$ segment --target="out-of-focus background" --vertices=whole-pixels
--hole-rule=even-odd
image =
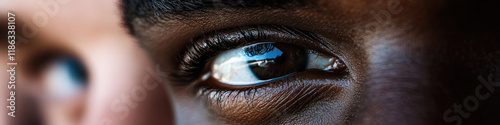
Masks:
[[[113,125],[172,123],[170,116],[171,111],[168,100],[156,74],[156,64],[152,63],[146,54],[122,25],[121,18],[121,13],[118,7],[119,1],[114,0],[0,0],[0,25],[1,29],[0,58],[0,78],[2,82],[0,89],[0,125],[36,125],[40,124],[59,125],[90,124],[94,125],[101,124]],[[9,69],[7,54],[8,43],[4,42],[7,38],[2,34],[7,34],[8,12],[15,14],[16,38],[16,78],[15,89],[8,89],[9,72],[4,72]],[[9,116],[10,109],[6,108],[9,104],[8,99],[10,90],[15,90],[15,117]]]

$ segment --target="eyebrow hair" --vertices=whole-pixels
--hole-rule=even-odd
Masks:
[[[158,23],[162,20],[175,19],[179,19],[178,16],[184,17],[188,17],[194,13],[200,13],[202,14],[207,12],[210,10],[218,10],[236,8],[245,8],[266,7],[271,9],[286,8],[290,8],[309,5],[314,5],[313,0],[123,0],[121,4],[122,9],[123,13],[123,19],[125,23],[131,34],[134,34],[134,30],[132,26],[132,21],[138,18],[149,23]]]

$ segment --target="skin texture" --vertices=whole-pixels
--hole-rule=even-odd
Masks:
[[[48,18],[48,23],[42,27],[35,27],[32,18],[35,13],[44,11],[38,0],[28,1],[6,1],[8,4],[0,4],[2,16],[0,20],[6,20],[7,9],[16,13],[17,40],[16,57],[18,63],[16,75],[17,79],[16,92],[16,119],[6,115],[8,110],[4,98],[8,92],[5,88],[3,82],[0,90],[2,98],[0,125],[104,125],[108,124],[123,125],[150,124],[172,124],[171,115],[172,110],[169,106],[169,101],[163,89],[154,78],[157,77],[154,71],[150,73],[147,68],[155,69],[155,65],[132,37],[128,35],[125,28],[121,26],[120,10],[117,5],[118,1],[101,1],[97,0],[83,1],[70,1],[64,4],[56,3],[59,9],[54,16]],[[50,91],[46,89],[49,83],[43,81],[46,70],[34,71],[29,64],[34,62],[34,65],[43,67],[40,62],[40,57],[46,57],[55,54],[72,54],[79,58],[85,66],[89,76],[87,86],[81,91],[74,95],[64,99],[48,96]],[[133,99],[132,95],[135,89],[144,88],[144,79],[148,85],[158,83],[157,87],[146,91],[147,96],[139,101]],[[29,27],[38,29],[37,34],[26,43],[21,38],[25,35],[22,28],[30,23]],[[6,62],[7,42],[2,42],[1,47],[2,55],[0,60],[2,63]],[[7,65],[2,64],[1,81],[7,81],[8,72],[4,72]],[[6,35],[6,22],[1,21],[1,33]],[[6,39],[5,35],[0,35],[2,39]],[[120,102],[115,105],[115,101]],[[125,112],[128,108],[129,113]]]
[[[150,23],[140,18],[133,18],[130,23],[134,34],[156,62],[162,64],[162,69],[171,75],[179,71],[179,56],[185,52],[190,40],[203,32],[250,25],[273,24],[296,28],[317,34],[325,39],[330,49],[323,50],[335,54],[345,62],[349,70],[348,74],[340,80],[333,75],[324,77],[310,72],[306,72],[291,77],[289,81],[284,80],[272,83],[283,85],[279,88],[264,88],[272,91],[255,96],[262,100],[254,100],[259,106],[252,108],[236,95],[229,92],[229,96],[237,99],[221,105],[222,109],[214,112],[211,104],[200,100],[195,92],[200,81],[180,81],[173,77],[167,78],[168,84],[167,88],[174,88],[173,94],[177,124],[194,124],[198,123],[209,124],[254,124],[258,123],[275,124],[413,124],[456,124],[457,121],[446,120],[445,111],[452,109],[453,104],[464,104],[464,99],[475,91],[476,86],[481,85],[478,77],[485,77],[490,74],[499,75],[499,62],[495,61],[498,56],[499,26],[490,15],[498,11],[491,3],[467,1],[410,1],[406,0],[372,1],[359,0],[351,1],[329,0],[318,0],[316,6],[297,7],[290,9],[238,8],[231,8],[225,11],[209,10],[201,14],[187,14],[188,16],[172,16],[157,23]],[[461,117],[460,124],[498,124],[500,108],[494,105],[500,104],[498,93],[492,93],[487,100],[479,102],[480,107],[472,111],[465,111],[471,116]],[[305,85],[302,83],[313,83],[299,89],[308,92],[316,92],[321,98],[310,99],[308,94],[304,94],[307,100],[296,100],[293,96],[289,98],[275,97],[292,93],[301,93],[293,90],[294,85]],[[343,86],[337,86],[338,90],[327,90],[315,89],[310,91],[305,88],[320,88],[330,85],[337,85],[343,81],[348,82]],[[297,101],[302,106],[287,105],[277,101],[265,101],[273,99],[281,99],[293,102]],[[298,109],[291,111],[282,109],[291,106]],[[303,79],[308,82],[299,82],[295,79]],[[271,113],[277,110],[281,115]],[[280,93],[272,93],[275,91],[285,91]],[[229,98],[217,98],[224,100]]]

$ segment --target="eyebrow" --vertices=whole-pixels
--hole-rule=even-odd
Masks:
[[[123,19],[125,23],[133,35],[132,21],[137,18],[147,22],[155,24],[160,22],[161,20],[180,19],[175,17],[188,17],[195,13],[203,14],[211,10],[219,10],[237,8],[248,8],[265,7],[270,9],[289,8],[293,8],[301,6],[314,5],[313,0],[123,0],[121,4],[122,9],[123,13]]]

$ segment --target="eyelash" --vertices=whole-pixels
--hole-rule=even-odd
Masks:
[[[224,51],[260,42],[272,42],[295,41],[315,41],[327,47],[323,40],[314,34],[309,32],[287,27],[278,25],[257,25],[254,26],[231,28],[225,30],[209,32],[210,33],[203,33],[199,36],[191,40],[191,44],[188,46],[187,51],[179,56],[179,67],[180,71],[178,74],[174,74],[176,78],[185,81],[191,81],[200,76],[205,64],[213,57]]]

